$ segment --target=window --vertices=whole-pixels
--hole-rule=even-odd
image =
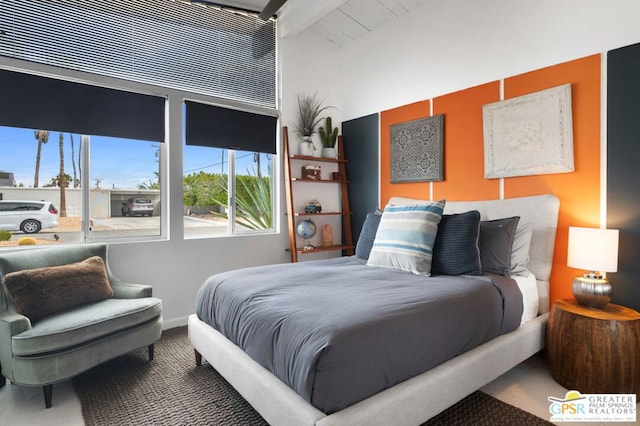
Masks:
[[[12,239],[20,239],[20,233],[38,233],[37,242],[45,243],[49,240],[74,243],[97,238],[157,237],[161,235],[159,213],[135,222],[134,216],[121,221],[121,206],[127,198],[143,195],[160,204],[159,166],[164,138],[165,98],[0,69],[0,90],[14,101],[0,104],[0,170],[13,176],[14,187],[2,188],[3,198],[22,201],[41,200],[51,203],[59,208],[57,222],[34,217],[22,217],[32,225],[27,228],[11,223],[5,224],[6,229],[15,233]]]
[[[276,117],[199,103],[186,101],[183,109],[185,117],[184,174],[185,236],[199,236],[215,234],[261,232],[274,229],[273,216],[274,205],[273,158],[275,151],[275,135]]]
[[[59,243],[78,243],[87,240],[125,239],[131,237],[160,237],[160,203],[161,195],[159,177],[160,145],[154,142],[96,136],[82,136],[77,134],[0,126],[0,170],[12,173],[15,182],[13,186],[0,187],[4,200],[1,209],[6,210],[20,211],[22,215],[0,218],[0,229],[11,231],[14,235],[5,245],[14,245],[21,238],[29,234],[36,239],[38,244]],[[141,196],[152,201],[152,208],[140,214],[137,204],[131,214],[122,215],[128,198]],[[61,166],[64,171],[64,184],[59,179]],[[84,198],[89,199],[87,211],[83,210]],[[83,161],[84,150],[90,153],[87,161]],[[87,230],[82,228],[83,218],[87,224]],[[84,190],[82,182],[88,182],[88,188]],[[28,227],[24,226],[27,220],[34,225]]]
[[[269,154],[185,145],[184,152],[184,175],[183,179],[184,195],[184,229],[185,237],[198,237],[227,235],[231,233],[242,233],[270,231],[274,229],[273,214],[274,208],[273,155]]]
[[[228,203],[227,194],[229,170],[229,153],[227,149],[212,148],[184,145],[184,174],[183,178],[184,220],[184,237],[198,237],[224,235],[229,233],[229,225],[227,213]]]
[[[148,141],[93,136],[89,138],[90,166],[89,177],[90,187],[90,198],[89,211],[90,217],[89,238],[103,240],[107,238],[154,237],[161,237],[161,193],[160,172],[161,144]]]
[[[234,231],[243,232],[273,229],[273,192],[274,188],[273,165],[273,155],[257,152],[235,151],[235,198],[235,224]]]

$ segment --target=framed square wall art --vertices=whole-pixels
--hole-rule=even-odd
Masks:
[[[571,84],[563,85],[499,102],[483,105],[484,159],[485,178],[495,178],[573,172],[574,167],[571,92]]]
[[[444,115],[440,114],[432,117],[423,118],[396,124],[390,126],[390,133],[391,183],[430,181],[442,181],[444,177],[443,168],[443,122]]]

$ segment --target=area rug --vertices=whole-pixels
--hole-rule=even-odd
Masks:
[[[83,417],[86,425],[161,425],[172,426],[183,425],[250,426],[267,424],[257,412],[205,361],[201,367],[196,367],[193,350],[188,341],[186,327],[177,327],[163,332],[161,340],[156,343],[155,360],[148,362],[146,347],[103,364],[73,379],[73,386],[81,401]],[[424,424],[431,426],[447,425],[494,426],[548,425],[551,424],[524,411],[509,405],[481,392],[476,392]]]

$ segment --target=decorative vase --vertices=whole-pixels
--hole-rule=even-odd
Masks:
[[[326,147],[322,149],[322,157],[327,158],[333,158],[333,159],[337,158],[337,153],[335,147]]]
[[[327,224],[325,224],[323,228],[322,233],[323,246],[325,247],[329,247],[333,245],[333,233],[331,225]]]
[[[304,156],[313,156],[315,151],[315,146],[312,141],[310,136],[303,136],[302,139],[303,139],[299,147],[299,155]]]

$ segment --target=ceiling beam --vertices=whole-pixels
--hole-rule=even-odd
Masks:
[[[266,5],[259,15],[259,19],[266,21],[272,17],[283,5],[287,0],[270,0]]]

